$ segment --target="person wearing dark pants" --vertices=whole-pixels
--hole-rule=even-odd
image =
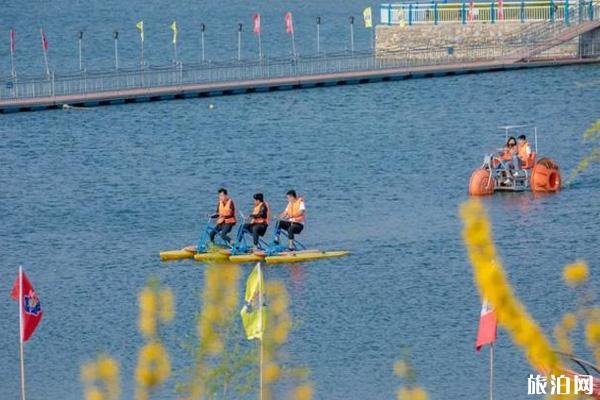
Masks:
[[[251,215],[250,216],[250,222],[244,225],[244,231],[252,235],[253,241],[253,250],[258,250],[260,237],[264,236],[268,227],[269,219],[269,207],[264,198],[263,193],[257,193],[253,195],[254,201],[254,207]]]
[[[296,235],[303,231],[305,220],[305,211],[306,211],[304,199],[298,196],[294,190],[289,190],[286,194],[288,204],[285,210],[279,216],[283,219],[279,223],[279,230],[283,230],[287,231],[288,237],[288,250],[295,250],[294,240],[295,236]],[[277,243],[279,240],[277,234]]]
[[[216,213],[211,216],[211,218],[216,219],[216,226],[210,233],[210,240],[213,244],[215,237],[218,233],[225,243],[230,245],[233,243],[231,239],[228,235],[236,223],[235,212],[235,205],[232,199],[229,197],[226,189],[222,188],[218,192],[219,198]]]

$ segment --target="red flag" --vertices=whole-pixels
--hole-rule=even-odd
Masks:
[[[260,35],[261,31],[261,18],[260,14],[255,14],[253,17],[253,31],[255,34]]]
[[[285,20],[286,32],[290,34],[293,34],[294,32],[294,28],[293,24],[292,13],[291,12],[287,12],[285,15]]]
[[[501,21],[502,20],[504,19],[503,10],[503,0],[498,0],[498,17]]]
[[[12,29],[10,31],[10,48],[11,54],[13,54],[14,56],[16,49],[15,31],[16,30]]]
[[[40,29],[42,44],[44,51],[47,51],[49,46],[47,38],[43,30],[41,29]]]
[[[479,325],[476,342],[476,350],[480,351],[482,346],[494,343],[496,339],[497,333],[497,321],[495,311],[491,309],[485,300],[482,305]]]
[[[21,342],[25,342],[30,338],[40,321],[43,313],[41,308],[41,304],[38,296],[35,290],[29,281],[25,273],[20,270],[19,274],[13,286],[11,293],[11,298],[20,302],[20,309],[22,321],[20,336],[21,334]]]

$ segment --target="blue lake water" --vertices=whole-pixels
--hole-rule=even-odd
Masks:
[[[18,399],[18,306],[8,298],[18,265],[22,263],[42,298],[45,317],[26,349],[29,399],[80,399],[79,365],[103,350],[121,361],[124,398],[132,398],[132,375],[141,338],[137,332],[137,292],[151,274],[173,288],[178,302],[175,323],[164,333],[176,373],[156,398],[175,399],[174,384],[185,379],[182,370],[191,363],[180,343],[193,339],[203,268],[192,263],[160,264],[157,252],[194,242],[203,222],[200,216],[214,208],[216,188],[226,185],[240,208],[249,210],[252,192],[263,191],[274,208],[285,207],[284,191],[294,187],[306,198],[310,218],[302,238],[313,247],[352,250],[352,257],[296,266],[269,267],[265,278],[284,280],[290,292],[292,317],[300,323],[288,342],[289,364],[310,367],[318,399],[391,399],[400,383],[391,368],[407,345],[420,381],[435,399],[483,399],[487,389],[487,354],[473,351],[480,306],[463,246],[457,207],[465,199],[470,171],[479,165],[484,152],[503,143],[500,125],[529,122],[539,126],[539,152],[558,160],[565,176],[587,151],[580,134],[600,116],[599,66],[553,68],[332,88],[95,108],[91,110],[26,113],[0,117],[0,295],[0,399]],[[264,42],[274,53],[289,45],[281,24],[284,11],[295,11],[300,49],[310,53],[314,15],[341,22],[324,33],[324,47],[344,49],[348,15],[364,8],[363,2],[272,2],[260,3],[182,2],[176,7],[165,2],[58,2],[10,6],[0,17],[0,27],[16,25],[20,41],[39,40],[33,27],[42,21],[48,32],[56,65],[69,62],[68,51],[80,26],[109,38],[88,55],[97,64],[111,65],[111,29],[129,29],[121,54],[134,60],[138,50],[133,24],[142,14],[147,26],[162,23],[161,44],[146,45],[147,56],[155,63],[169,62],[169,21],[178,19],[183,55],[193,57],[195,51],[183,32],[184,26],[209,20],[212,26],[230,26],[230,33],[215,33],[221,59],[235,56],[235,24],[259,8],[278,32]],[[579,258],[589,260],[595,285],[598,281],[600,201],[600,169],[595,166],[558,195],[536,197],[530,194],[503,195],[483,200],[493,219],[496,242],[515,290],[547,332],[574,303],[573,293],[561,284],[562,265]],[[527,376],[533,371],[502,329],[496,347],[496,398],[526,398]],[[42,54],[23,43],[20,64],[34,65]],[[364,47],[369,33],[361,32]],[[9,54],[0,53],[1,64]]]

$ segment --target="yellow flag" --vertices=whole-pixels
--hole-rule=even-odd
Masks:
[[[368,7],[363,10],[363,16],[365,27],[366,28],[372,28],[372,11],[371,7]]]
[[[258,263],[249,276],[246,284],[245,303],[241,311],[241,315],[242,321],[246,334],[248,340],[257,339],[262,340],[266,324],[266,308],[264,302],[264,281],[260,263]]]
[[[138,22],[137,22],[136,26],[137,28],[140,32],[141,41],[144,42],[144,25],[143,20]]]
[[[173,21],[171,25],[171,29],[173,32],[173,36],[172,43],[175,44],[177,43],[177,37],[178,31],[176,21]]]

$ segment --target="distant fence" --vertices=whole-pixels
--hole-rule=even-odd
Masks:
[[[380,53],[376,55],[370,52],[352,52],[287,59],[266,59],[259,61],[220,63],[209,63],[192,65],[176,64],[165,66],[107,72],[86,72],[75,75],[60,75],[52,73],[48,78],[6,78],[0,87],[0,100],[4,100],[105,92],[133,89],[156,88],[171,86],[233,82],[326,74],[363,71],[375,71],[389,68],[410,67],[460,63],[493,60],[511,55],[518,51],[523,51],[523,46],[480,46],[463,48],[430,48],[414,49],[409,51]],[[600,43],[593,43],[581,50],[581,57],[600,57]],[[553,57],[552,50],[544,52],[544,57]],[[561,58],[565,55],[557,52],[554,57]]]
[[[598,8],[600,0],[538,1],[500,2],[496,0],[480,2],[465,1],[457,3],[445,3],[436,1],[413,3],[409,2],[399,3],[383,3],[380,7],[380,20],[383,25],[406,25],[429,24],[458,23],[466,24],[471,23],[495,23],[505,21],[518,22],[541,21],[561,21],[568,25],[574,17],[579,20],[591,20],[598,19]]]

